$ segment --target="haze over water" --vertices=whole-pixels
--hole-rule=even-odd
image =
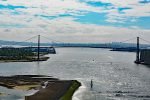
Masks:
[[[135,53],[125,52],[118,52],[110,51],[106,49],[94,48],[56,48],[57,54],[55,55],[50,55],[49,54],[50,58],[48,61],[37,63],[39,62],[16,62],[4,63],[0,63],[0,69],[1,67],[0,74],[1,76],[14,75],[34,74],[43,75],[47,75],[62,79],[76,79],[82,83],[82,85],[78,91],[74,94],[73,100],[136,100],[134,99],[139,100],[143,99],[147,100],[150,99],[150,67],[143,65],[137,65],[133,63],[135,59]],[[23,94],[19,93],[21,94],[14,93],[7,98],[7,97],[4,99],[9,100],[18,100],[24,97],[21,95]],[[91,78],[93,81],[93,89],[90,88],[90,84]],[[6,89],[0,88],[2,91],[6,91]]]

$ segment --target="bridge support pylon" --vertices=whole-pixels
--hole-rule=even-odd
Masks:
[[[140,64],[140,50],[139,41],[139,37],[137,37],[137,46],[136,55],[136,59],[135,63],[138,64]]]
[[[36,60],[40,61],[40,35],[38,35],[38,59]]]

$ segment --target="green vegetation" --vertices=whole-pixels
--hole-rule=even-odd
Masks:
[[[28,57],[36,55],[31,51],[29,50],[25,50],[21,48],[1,48],[0,51],[0,60],[15,60],[28,59]]]
[[[73,80],[72,83],[71,87],[70,87],[63,97],[60,98],[60,100],[72,100],[72,97],[74,93],[81,85],[81,83],[77,82],[79,81]]]

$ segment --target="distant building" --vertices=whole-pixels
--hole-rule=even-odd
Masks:
[[[45,53],[55,54],[56,52],[54,47],[40,47],[40,52],[44,52],[42,53],[46,52]],[[23,49],[31,51],[30,50],[33,52],[38,52],[38,47],[23,47]]]

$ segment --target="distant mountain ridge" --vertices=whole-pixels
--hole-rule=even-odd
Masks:
[[[110,43],[42,43],[39,45],[44,46],[49,46],[64,47],[86,47],[101,48],[121,48],[132,47],[136,48],[136,43],[125,43],[117,42],[114,42]],[[10,41],[0,40],[0,44],[1,48],[3,46],[37,46],[37,43],[31,42],[24,42]],[[140,44],[140,47],[143,48],[150,48],[150,45],[148,44]]]
[[[10,41],[0,40],[0,46],[12,46],[16,45],[23,46],[36,46],[37,44],[38,43],[28,42],[24,42]]]

